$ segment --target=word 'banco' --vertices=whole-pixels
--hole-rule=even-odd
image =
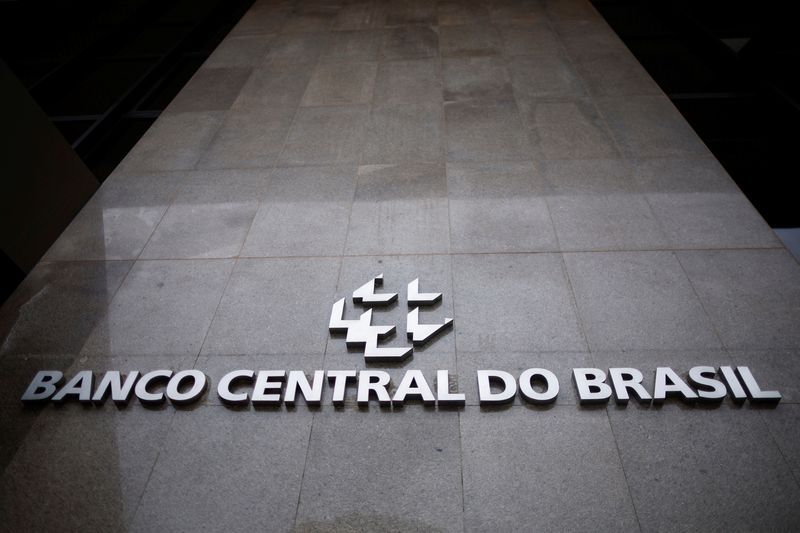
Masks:
[[[356,386],[358,404],[364,406],[373,400],[382,405],[401,405],[407,400],[418,400],[427,405],[465,405],[466,394],[451,390],[449,370],[436,370],[435,387],[431,387],[421,371],[412,369],[405,372],[397,386],[393,387],[389,373],[378,370],[316,370],[309,376],[300,370],[235,370],[223,375],[215,389],[221,401],[229,405],[294,405],[300,395],[307,405],[320,405],[326,385],[332,390],[331,401],[336,406],[344,405],[347,386]],[[617,404],[626,404],[631,397],[643,402],[661,402],[671,396],[686,401],[720,402],[728,396],[734,401],[779,402],[782,396],[776,391],[762,390],[748,367],[697,366],[690,369],[686,381],[669,367],[656,367],[652,393],[645,388],[643,374],[635,368],[609,368],[608,372],[595,368],[573,368],[572,376],[581,404],[608,402],[613,395]],[[21,398],[23,402],[61,402],[72,400],[87,403],[103,404],[109,399],[118,404],[126,404],[135,396],[142,404],[159,404],[168,400],[177,405],[194,403],[202,398],[209,386],[210,379],[200,370],[157,370],[145,373],[106,371],[97,383],[91,370],[79,371],[63,385],[64,373],[54,370],[44,370],[36,374]],[[552,371],[541,368],[529,368],[516,377],[502,370],[477,370],[479,403],[486,405],[512,402],[517,395],[531,404],[554,403],[560,391],[559,381]]]

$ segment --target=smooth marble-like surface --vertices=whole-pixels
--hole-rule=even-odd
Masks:
[[[651,78],[586,0],[257,0],[0,310],[0,525],[2,531],[517,531],[796,531],[800,473],[800,267]],[[407,369],[419,369],[434,388],[437,369],[449,370],[449,388],[466,393],[466,407],[357,405],[355,386],[348,386],[343,406],[333,406],[331,387],[325,388],[320,405],[230,408],[217,397],[216,386],[225,372],[241,370],[386,370],[393,395]],[[719,406],[681,403],[580,406],[570,371],[576,367],[637,367],[651,392],[656,366],[672,366],[682,378],[693,365],[747,365],[763,388],[780,390],[783,401],[772,409],[725,401]],[[21,405],[20,397],[36,370],[148,371],[202,369],[211,385],[197,405],[159,406]],[[327,328],[333,301],[346,298],[345,319],[355,319],[364,310],[351,300],[352,291],[383,272],[382,291],[399,293],[396,302],[373,310],[373,323],[397,328],[381,345],[406,347],[407,284],[418,276],[421,291],[443,292],[441,301],[419,311],[423,323],[454,318],[454,324],[401,362],[373,363]],[[476,369],[521,371],[536,367],[553,370],[562,389],[554,405],[534,406],[517,396],[510,406],[479,406]]]

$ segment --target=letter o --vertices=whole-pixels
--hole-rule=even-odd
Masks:
[[[179,405],[191,403],[197,400],[204,392],[207,386],[207,378],[204,373],[198,370],[185,370],[175,373],[168,383],[166,390],[166,394],[172,403]],[[188,391],[184,392],[180,392],[179,387],[184,380],[191,380],[192,384]]]
[[[559,392],[559,385],[558,380],[554,373],[546,369],[538,368],[531,368],[522,372],[519,378],[519,385],[521,394],[526,401],[536,404],[543,404],[552,403],[556,398]],[[544,378],[547,384],[545,391],[540,393],[535,390],[532,385],[532,381],[535,376],[540,376]]]

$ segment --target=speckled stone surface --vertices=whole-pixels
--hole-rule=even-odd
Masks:
[[[800,522],[800,267],[669,101],[586,0],[258,0],[0,310],[0,528],[4,531],[655,531],[793,531]],[[358,405],[353,385],[337,407],[327,386],[318,408],[300,399],[294,407],[226,407],[215,393],[220,377],[230,370],[386,370],[393,394],[407,369],[419,369],[433,388],[440,368],[449,371],[449,386],[466,394],[466,407]],[[717,407],[681,403],[580,406],[570,371],[576,367],[635,367],[650,390],[657,366],[671,366],[682,376],[695,365],[747,365],[764,388],[780,390],[784,399],[773,409],[725,401]],[[143,406],[21,405],[20,397],[36,370],[158,370],[201,369],[212,382],[201,401],[189,406]],[[373,363],[327,328],[332,302],[346,297],[345,318],[354,320],[361,310],[349,299],[353,290],[383,272],[383,291],[400,293],[395,304],[373,310],[373,324],[398,325],[383,346],[406,347],[407,283],[419,276],[421,291],[443,292],[441,301],[419,312],[427,324],[454,317],[454,324],[403,362]],[[550,368],[562,387],[555,405],[534,407],[517,396],[510,405],[479,406],[476,369],[499,369],[517,375],[527,368]]]

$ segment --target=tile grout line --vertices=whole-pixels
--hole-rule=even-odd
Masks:
[[[625,480],[628,494],[637,523],[640,532],[643,531],[641,520],[633,496],[633,492],[631,486],[621,453],[618,440],[611,419],[607,404],[604,409],[609,426],[618,456],[620,462],[620,466]]]
[[[705,304],[699,294],[695,285],[682,262],[680,256],[681,255],[674,250],[670,252],[677,262],[682,272],[689,284],[695,297],[708,321],[715,336],[720,346],[724,350],[730,355],[730,348],[725,342],[717,326],[716,322],[707,309]]]

